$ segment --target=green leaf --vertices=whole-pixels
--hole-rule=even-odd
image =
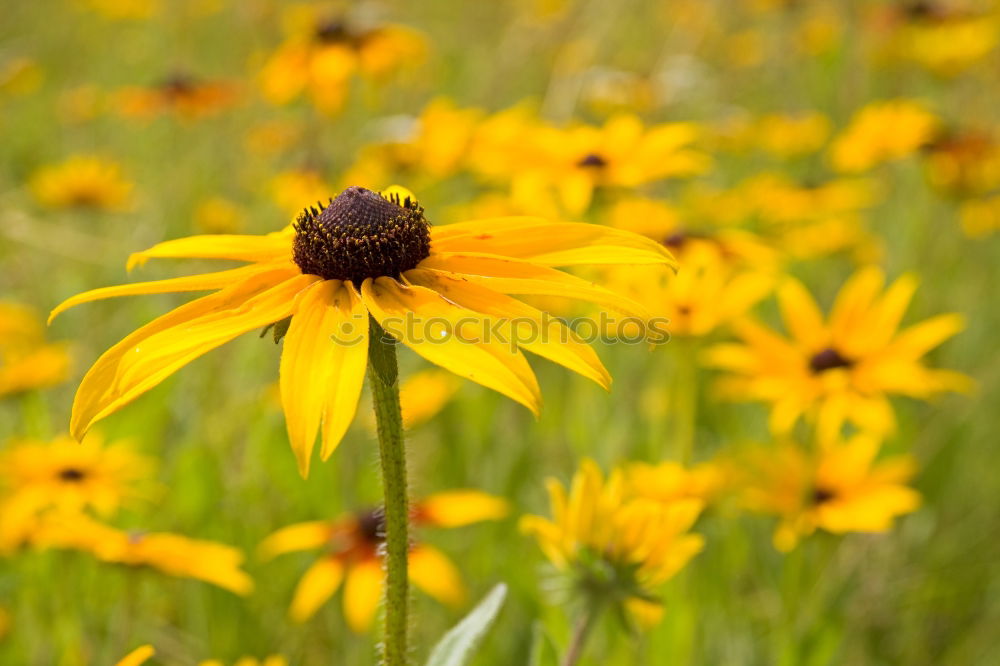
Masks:
[[[507,592],[507,586],[501,582],[491,590],[475,609],[444,635],[433,649],[426,666],[464,666],[470,660],[475,649],[495,620],[504,602]]]

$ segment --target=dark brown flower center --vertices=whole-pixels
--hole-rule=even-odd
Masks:
[[[58,475],[60,480],[69,483],[76,483],[82,481],[86,476],[86,471],[73,467],[67,467],[60,470]]]
[[[159,85],[160,90],[169,96],[174,97],[181,97],[193,93],[197,86],[196,80],[191,76],[182,72],[177,72],[162,80]]]
[[[384,512],[380,509],[371,509],[358,512],[355,517],[359,536],[366,542],[375,545],[381,544],[385,538],[385,523]]]
[[[311,207],[301,212],[294,226],[296,232],[292,257],[303,273],[317,275],[325,279],[349,280],[358,285],[365,279],[383,276],[396,277],[413,268],[430,254],[430,230],[422,208],[408,197],[401,201],[397,195],[390,200],[370,190],[351,186],[320,209]]]
[[[844,357],[836,350],[832,348],[827,348],[815,354],[810,360],[810,368],[814,374],[819,374],[828,370],[839,368],[848,368],[853,365],[853,361]]]
[[[607,166],[607,160],[600,155],[595,153],[589,153],[577,162],[577,166],[581,168],[592,168],[599,169]]]
[[[828,489],[820,487],[817,487],[813,490],[811,498],[814,505],[819,505],[831,501],[836,497],[836,493]]]

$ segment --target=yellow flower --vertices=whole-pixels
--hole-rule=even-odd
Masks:
[[[393,24],[364,28],[350,23],[341,18],[327,16],[314,7],[299,6],[289,20],[292,34],[268,59],[260,74],[262,93],[274,104],[286,104],[307,93],[316,107],[325,112],[336,112],[341,108],[347,96],[351,79],[357,74],[376,80],[382,79],[395,72],[423,61],[426,53],[426,41],[422,34],[408,27]]]
[[[112,211],[126,210],[130,203],[133,185],[123,177],[119,164],[94,156],[74,156],[59,164],[45,167],[37,171],[31,179],[30,186],[35,198],[43,205],[54,208],[85,208]]]
[[[36,510],[52,508],[62,511],[77,511],[92,509],[105,516],[112,515],[124,502],[142,496],[143,492],[137,487],[151,476],[152,460],[136,453],[128,442],[120,441],[105,445],[95,432],[83,443],[62,435],[48,442],[33,440],[16,440],[0,453],[0,485],[6,499],[31,505]]]
[[[185,118],[195,118],[217,112],[232,105],[236,98],[236,91],[233,85],[223,82],[200,81],[186,74],[179,73],[168,77],[156,84],[144,87],[129,87],[119,90],[116,95],[116,104],[120,114],[127,117],[148,118],[163,113],[174,113]]]
[[[522,517],[520,525],[522,531],[535,537],[546,556],[556,568],[571,575],[581,589],[596,591],[623,606],[643,625],[648,626],[660,621],[661,609],[655,598],[655,588],[672,577],[704,546],[702,537],[688,532],[700,514],[703,504],[699,499],[686,498],[665,502],[632,495],[622,470],[615,470],[605,480],[596,463],[589,459],[582,462],[568,490],[556,479],[549,479],[547,485],[553,519],[532,515]]]
[[[194,579],[212,584],[242,596],[249,594],[253,588],[253,580],[240,568],[245,557],[238,549],[215,541],[198,540],[171,533],[159,532],[125,531],[105,525],[82,514],[71,516],[50,516],[39,528],[35,542],[38,547],[79,550],[91,554],[100,561],[137,567],[142,566],[149,567],[171,576]]]
[[[384,519],[380,510],[364,510],[333,521],[316,521],[286,526],[271,535],[260,544],[260,554],[267,559],[290,552],[325,548],[325,554],[307,570],[297,586],[289,612],[295,622],[306,622],[344,584],[343,609],[348,625],[355,632],[362,633],[369,629],[382,596],[383,580],[381,551],[384,541]],[[411,505],[411,522],[419,526],[458,527],[477,522],[502,518],[508,511],[506,501],[475,490],[455,490],[434,495]],[[426,544],[416,543],[411,546],[408,573],[412,583],[437,600],[452,606],[458,606],[465,602],[466,592],[457,568],[440,550]]]
[[[990,133],[971,130],[965,131],[945,131],[927,146],[926,163],[929,180],[933,186],[948,193],[963,196],[989,193],[1000,187],[1000,143]]]
[[[114,514],[122,505],[146,495],[140,486],[151,476],[151,460],[136,453],[125,442],[116,442],[105,446],[99,437],[92,435],[82,444],[67,437],[60,437],[48,442],[29,440],[16,441],[0,454],[0,551],[11,549],[29,541],[43,516],[49,510],[73,513],[91,509],[106,517]]]
[[[537,412],[542,401],[537,381],[520,349],[541,355],[607,387],[610,377],[593,350],[557,321],[508,294],[569,297],[643,317],[642,308],[609,291],[553,267],[596,263],[671,264],[673,259],[664,247],[634,234],[597,225],[552,222],[530,217],[480,220],[431,228],[413,196],[399,187],[381,195],[352,186],[322,209],[303,210],[294,226],[263,236],[199,236],[165,242],[130,257],[129,266],[164,257],[231,259],[249,264],[220,272],[99,289],[77,295],[54,309],[52,316],[81,303],[124,295],[213,290],[212,294],[186,304],[134,332],[104,354],[84,377],[73,407],[70,432],[79,439],[93,423],[113,413],[192,360],[242,334],[289,318],[280,368],[280,388],[290,439],[302,474],[307,474],[316,434],[322,431],[322,459],[329,457],[353,419],[367,365],[369,317],[405,345],[430,362],[501,393]]]
[[[693,245],[681,255],[680,267],[676,275],[666,279],[644,268],[619,269],[611,271],[605,283],[612,289],[634,298],[652,312],[669,320],[667,329],[671,335],[690,337],[702,337],[710,334],[720,327],[743,315],[772,290],[774,279],[764,273],[738,270],[727,264],[720,251],[710,245]]]
[[[938,127],[938,119],[920,104],[910,100],[892,100],[870,104],[856,113],[851,122],[834,140],[830,148],[830,158],[833,165],[839,172],[854,173],[866,171],[882,163],[898,160],[911,155],[930,141]]]
[[[916,279],[909,275],[899,278],[880,295],[885,280],[881,270],[871,267],[859,271],[841,288],[827,321],[802,283],[789,278],[777,291],[782,318],[792,338],[788,339],[749,319],[733,326],[742,343],[718,345],[709,351],[706,361],[733,374],[718,383],[724,398],[771,402],[770,426],[775,433],[787,433],[803,414],[817,417],[821,437],[825,442],[837,434],[845,420],[869,431],[884,434],[893,430],[895,421],[888,395],[897,394],[923,399],[944,391],[970,389],[970,380],[958,372],[928,369],[922,362],[923,355],[963,329],[963,319],[957,314],[942,314],[899,331],[900,322],[916,288]]]
[[[417,118],[395,118],[384,139],[367,145],[363,148],[356,162],[343,177],[342,182],[378,182],[388,186],[396,175],[404,173],[410,176],[425,175],[436,181],[448,177],[462,166],[478,123],[484,113],[477,108],[458,108],[449,99],[441,98],[430,102]]]
[[[117,662],[116,666],[140,666],[146,662],[155,655],[155,649],[150,645],[143,645],[134,650]]]
[[[646,128],[638,117],[630,114],[618,114],[609,119],[602,128],[580,125],[564,129],[542,125],[530,132],[525,143],[512,144],[509,149],[520,154],[516,170],[512,174],[514,188],[529,186],[525,183],[537,183],[553,189],[564,207],[570,214],[579,215],[589,208],[595,188],[614,187],[632,188],[667,178],[685,177],[702,173],[710,167],[709,156],[691,147],[699,135],[698,127],[689,123],[667,123]]]
[[[943,75],[955,75],[984,60],[996,47],[1000,39],[1000,19],[994,14],[965,14],[958,11],[950,12],[947,3],[919,3],[929,8],[904,18],[892,36],[891,49],[897,57],[915,62],[932,72]]]
[[[960,211],[961,224],[964,231],[969,237],[976,238],[987,236],[1000,228],[1000,194],[985,198],[968,201],[962,204]]]
[[[884,532],[890,530],[896,517],[916,510],[920,503],[920,494],[905,485],[914,475],[915,463],[911,455],[900,455],[875,462],[880,446],[879,439],[866,435],[857,435],[846,441],[836,441],[812,454],[795,445],[762,448],[751,453],[750,476],[743,494],[746,506],[754,511],[779,516],[780,522],[774,534],[774,546],[783,552],[793,549],[801,538],[819,529],[838,534],[850,532]]]
[[[67,379],[70,363],[68,347],[62,343],[45,343],[42,324],[34,310],[20,304],[0,301],[0,397],[6,396],[37,388],[46,388],[61,383]]]

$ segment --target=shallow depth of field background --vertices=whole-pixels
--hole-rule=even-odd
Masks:
[[[693,181],[724,190],[759,172],[781,172],[798,183],[832,178],[822,150],[785,160],[756,150],[733,151],[720,138],[729,122],[768,113],[819,111],[837,133],[866,102],[895,98],[918,99],[946,124],[992,131],[1000,124],[996,50],[958,71],[934,72],[919,63],[882,54],[873,14],[897,3],[667,2],[382,2],[351,10],[420,30],[428,41],[426,58],[384,84],[355,80],[341,112],[323,115],[304,98],[280,107],[262,99],[256,73],[281,41],[285,4],[269,0],[164,1],[150,18],[116,19],[95,8],[133,3],[50,0],[5,5],[0,26],[0,65],[27,58],[37,80],[0,91],[0,298],[31,305],[44,313],[70,294],[100,286],[207,270],[210,263],[153,263],[127,276],[127,254],[163,240],[204,232],[197,213],[213,197],[234,205],[239,232],[263,233],[282,228],[294,213],[276,202],[276,176],[305,168],[320,175],[334,195],[362,147],[383,137],[438,96],[492,113],[529,99],[551,123],[580,119],[600,125],[618,103],[600,100],[593,81],[606,69],[637,73],[653,92],[631,105],[647,122],[694,121],[707,130],[698,147],[714,158],[710,173],[644,188],[643,193],[677,205]],[[953,310],[967,317],[967,329],[930,354],[929,365],[967,372],[978,382],[972,395],[945,395],[929,403],[893,398],[899,426],[887,449],[915,453],[924,505],[884,536],[814,534],[788,555],[771,546],[774,519],[735,511],[706,512],[695,529],[707,539],[706,549],[664,588],[666,611],[662,625],[633,639],[608,618],[596,631],[583,664],[1000,664],[1000,478],[996,285],[1000,272],[997,235],[965,233],[960,220],[961,201],[931,186],[920,152],[871,172],[883,191],[879,202],[862,212],[864,226],[881,241],[880,263],[891,277],[913,270],[922,280],[906,322]],[[204,583],[98,563],[86,553],[24,550],[0,561],[0,605],[8,625],[0,637],[0,664],[109,664],[142,642],[155,644],[165,664],[283,654],[295,665],[371,663],[375,638],[347,631],[338,595],[305,625],[291,623],[286,612],[292,589],[315,553],[261,562],[253,554],[262,537],[289,523],[327,518],[377,503],[380,489],[366,394],[352,430],[328,463],[315,462],[307,482],[297,475],[276,393],[278,350],[270,339],[247,335],[197,361],[99,427],[107,439],[129,438],[158,461],[156,501],[125,510],[114,524],[165,530],[242,547],[257,590],[244,599]],[[585,379],[534,358],[546,403],[540,419],[500,396],[466,383],[440,413],[408,435],[412,495],[470,486],[508,498],[513,510],[506,521],[419,533],[457,561],[474,600],[500,580],[510,584],[510,598],[475,664],[526,664],[536,622],[562,644],[571,623],[536,543],[516,529],[518,515],[549,512],[542,481],[552,475],[566,482],[584,455],[607,467],[622,461],[675,458],[666,393],[677,357],[668,347],[608,346],[598,350],[615,380],[610,396]],[[182,301],[183,297],[151,296],[100,302],[69,311],[48,330],[49,340],[71,340],[74,362],[69,382],[0,400],[0,441],[17,436],[52,437],[66,430],[74,388],[93,359],[125,334]],[[135,189],[127,211],[50,209],[34,198],[28,184],[36,170],[76,154],[96,154],[118,162]],[[115,90],[159,82],[177,71],[235,86],[234,103],[217,113],[188,120],[168,112],[146,120],[124,117],[115,107]],[[729,445],[770,441],[765,405],[721,403],[711,392],[712,370],[699,371],[695,460],[706,460]],[[462,219],[461,207],[485,191],[505,193],[462,173],[442,180],[404,173],[393,179],[416,190],[431,222]],[[857,264],[849,249],[788,264],[787,270],[807,283],[824,308]],[[416,660],[462,615],[416,593],[414,601]],[[425,366],[411,353],[401,353],[403,376]],[[755,310],[777,327],[773,297]]]

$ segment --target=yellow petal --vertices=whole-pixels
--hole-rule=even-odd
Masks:
[[[244,281],[216,293],[201,298],[179,307],[137,330],[109,349],[100,357],[85,375],[77,391],[72,410],[70,429],[74,438],[81,440],[92,423],[98,419],[98,414],[114,400],[115,379],[120,363],[138,344],[157,333],[177,327],[210,313],[227,310],[239,306],[255,295],[292,276],[294,272],[284,269],[269,269],[256,274]]]
[[[823,317],[815,301],[804,286],[796,280],[790,279],[781,285],[777,293],[781,314],[786,326],[793,337],[807,349],[814,350],[822,349],[830,344],[823,322]]]
[[[458,254],[441,253],[433,254],[421,262],[418,268],[454,274],[460,279],[479,284],[500,293],[509,294],[554,296],[580,300],[596,304],[610,310],[645,320],[649,318],[645,309],[634,301],[582,279],[558,270],[523,261],[487,255],[464,253]]]
[[[368,631],[371,625],[382,596],[383,574],[379,561],[375,559],[367,559],[359,562],[349,569],[345,586],[343,602],[345,616],[349,627],[356,633],[363,633]]]
[[[265,561],[286,553],[322,547],[329,541],[332,535],[331,523],[324,521],[312,521],[287,526],[274,532],[263,540],[258,547],[259,556]]]
[[[49,324],[61,313],[70,308],[80,304],[109,298],[136,295],[223,289],[262,271],[260,266],[254,265],[223,271],[155,281],[151,281],[100,288],[78,294],[60,303],[50,314],[48,320]],[[288,269],[291,273],[295,268],[289,263]]]
[[[295,313],[286,335],[281,359],[279,384],[290,443],[297,459],[300,475],[307,477],[313,446],[322,421],[324,425],[323,459],[327,458],[348,428],[353,418],[362,387],[367,356],[367,315],[354,291],[338,279],[318,283],[301,293],[295,306]]]
[[[160,243],[144,251],[134,253],[128,258],[127,269],[132,270],[136,265],[141,265],[151,258],[196,258],[227,259],[250,262],[265,262],[281,259],[290,259],[293,236],[292,227],[262,236],[256,235],[203,235],[171,240]]]
[[[417,504],[415,521],[441,527],[456,527],[486,520],[497,520],[506,516],[509,510],[509,504],[505,499],[475,490],[453,490],[430,495]]]
[[[409,577],[413,584],[435,599],[450,606],[458,606],[465,602],[466,595],[465,588],[457,569],[450,559],[438,550],[425,544],[421,544],[411,550],[409,554]]]
[[[139,666],[155,655],[155,649],[150,645],[143,645],[131,652],[119,661],[116,666]]]
[[[289,611],[290,618],[296,622],[304,622],[314,615],[317,610],[335,593],[344,577],[344,566],[339,560],[332,557],[325,557],[312,565],[305,573],[297,585]]]
[[[618,264],[664,264],[676,268],[676,261],[663,245],[650,239],[631,232],[602,225],[567,222],[550,222],[542,218],[530,217],[500,217],[441,226],[431,228],[433,253],[491,254],[551,266]]]
[[[123,354],[114,370],[115,375],[110,387],[100,399],[97,412],[89,422],[82,425],[82,431],[86,431],[92,423],[105,417],[154,387],[192,360],[244,333],[283,319],[291,314],[297,293],[320,278],[301,274],[277,285],[233,308],[209,313],[166,330],[155,333],[134,345]]]
[[[412,283],[431,289],[460,306],[493,317],[498,321],[511,322],[504,329],[509,340],[517,346],[563,366],[594,381],[606,389],[610,388],[611,377],[592,348],[581,340],[573,331],[560,320],[517,300],[489,289],[440,272],[421,269],[414,269],[406,273],[405,278]]]
[[[347,283],[334,296],[328,312],[335,323],[338,337],[335,349],[334,371],[327,388],[323,417],[321,460],[327,460],[340,442],[353,420],[363,387],[368,356],[369,316],[355,288]]]
[[[413,202],[417,202],[417,199],[413,193],[408,189],[402,186],[393,184],[380,192],[380,195],[384,198],[391,201],[395,196],[400,202],[404,202],[408,199]]]
[[[495,341],[485,339],[484,331],[489,325],[483,316],[450,303],[434,291],[418,286],[407,287],[390,278],[366,279],[360,292],[366,308],[388,333],[429,361],[470,380],[497,391],[524,405],[537,414],[541,403],[540,391],[533,373],[521,353]]]

